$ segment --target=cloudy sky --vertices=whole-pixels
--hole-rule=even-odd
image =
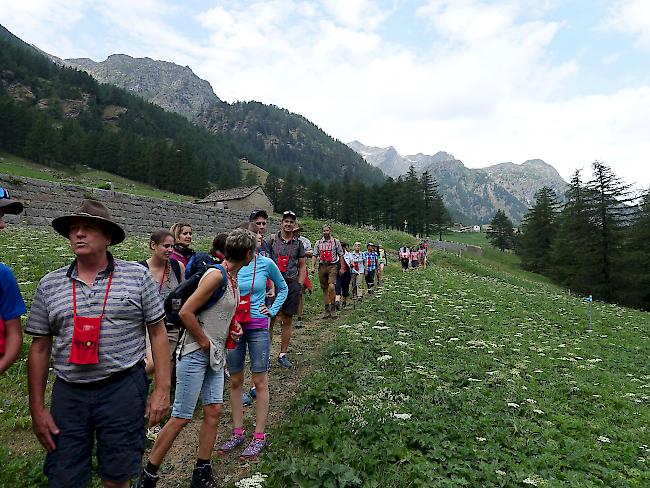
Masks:
[[[252,1],[103,0],[0,0],[0,23],[25,40],[61,58],[89,57],[100,62],[113,52],[164,60],[190,66],[199,76],[210,81],[217,95],[225,101],[250,100],[272,103],[303,115],[344,143],[356,139],[369,146],[393,146],[403,154],[449,152],[471,167],[541,158],[555,166],[566,180],[575,169],[583,168],[589,177],[589,166],[596,158],[611,166],[619,177],[642,188],[650,187],[650,25],[650,0],[290,0]]]

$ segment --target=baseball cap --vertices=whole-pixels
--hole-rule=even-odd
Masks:
[[[263,216],[266,219],[268,219],[268,214],[265,209],[259,208],[252,210],[249,217],[249,221],[253,222],[252,221],[259,216]]]
[[[9,192],[4,188],[0,186],[0,209],[4,211],[5,214],[11,214],[15,215],[21,213],[23,210],[23,203],[11,199]]]

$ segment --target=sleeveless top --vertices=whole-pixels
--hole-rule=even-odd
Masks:
[[[206,335],[215,343],[216,347],[220,354],[217,358],[217,363],[221,366],[225,365],[225,341],[228,335],[229,327],[235,313],[239,300],[239,293],[238,289],[233,289],[232,284],[229,279],[223,296],[217,303],[208,309],[201,312],[197,317],[198,321]],[[182,356],[200,349],[199,345],[189,331],[186,331],[181,352]],[[216,272],[221,273],[218,269],[210,268],[206,272],[199,283],[211,272]]]

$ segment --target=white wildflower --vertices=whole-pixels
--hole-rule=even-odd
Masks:
[[[410,345],[406,342],[397,340],[398,341],[394,341],[394,345],[402,346],[406,346]]]
[[[390,360],[391,358],[392,360],[392,356],[388,355],[384,355],[377,358],[377,361],[381,362],[385,362]]]
[[[533,409],[533,412],[537,414],[541,414],[540,415],[545,413],[545,412],[539,409]]]
[[[244,478],[234,483],[237,488],[261,488],[267,476],[258,472],[248,478]]]
[[[513,408],[519,408],[519,404],[512,402],[507,402],[507,406]]]
[[[399,413],[393,412],[392,414],[392,418],[393,417],[400,420],[409,420],[412,416],[412,414],[408,413]]]
[[[599,436],[597,440],[602,443],[610,443],[610,439],[608,437],[604,436]]]
[[[483,437],[475,437],[475,439],[479,442],[485,442],[487,439]]]

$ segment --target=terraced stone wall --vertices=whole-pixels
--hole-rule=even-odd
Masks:
[[[213,236],[217,233],[231,230],[243,221],[248,220],[248,212],[227,209],[223,210],[191,203],[185,203],[112,191],[23,177],[16,177],[0,174],[0,185],[8,189],[12,197],[24,203],[25,211],[19,216],[6,216],[6,221],[10,223],[42,227],[49,226],[53,218],[74,211],[85,197],[91,197],[105,204],[115,219],[130,234],[146,235],[159,228],[169,228],[174,222],[185,221],[192,225],[196,236]],[[268,232],[278,231],[279,221],[270,219]]]

